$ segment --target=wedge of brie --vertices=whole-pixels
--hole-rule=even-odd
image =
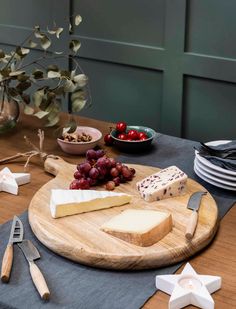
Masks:
[[[51,193],[50,208],[52,217],[56,218],[88,212],[116,206],[120,206],[130,202],[131,200],[131,195],[120,193],[108,191],[84,190],[71,190],[53,189]]]

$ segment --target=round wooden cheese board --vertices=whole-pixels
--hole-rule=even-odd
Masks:
[[[122,270],[148,269],[160,267],[172,264],[186,259],[205,247],[213,238],[216,232],[218,225],[218,211],[217,206],[213,198],[209,192],[202,198],[201,206],[199,210],[199,218],[197,227],[193,238],[189,242],[185,237],[185,231],[188,220],[191,214],[191,210],[187,209],[187,203],[190,196],[193,192],[205,190],[201,185],[192,179],[188,179],[186,194],[180,196],[150,203],[144,201],[140,196],[136,188],[136,182],[153,173],[157,172],[159,169],[155,167],[127,164],[136,169],[136,175],[133,181],[126,183],[116,187],[115,191],[132,194],[132,203],[122,206],[101,210],[55,219],[51,217],[49,206],[51,189],[67,189],[72,180],[76,166],[68,163],[59,158],[55,159],[51,158],[47,158],[45,162],[45,170],[50,173],[56,176],[42,187],[34,196],[29,207],[29,221],[32,229],[37,238],[47,247],[58,254],[74,261],[94,267]],[[100,230],[101,225],[108,220],[122,211],[128,208],[167,210],[171,212],[173,221],[173,230],[161,240],[155,244],[149,247],[140,247],[129,243],[114,237]],[[104,190],[103,186],[95,188],[99,190]]]

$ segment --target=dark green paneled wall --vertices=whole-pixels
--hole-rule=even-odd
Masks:
[[[83,115],[111,121],[125,120],[133,124],[145,124],[165,133],[197,140],[224,139],[236,138],[236,124],[234,117],[236,110],[236,43],[235,38],[236,20],[235,16],[236,0],[155,0],[151,1],[139,0],[120,1],[110,0],[59,0],[42,1],[30,0],[2,0],[0,14],[0,42],[1,46],[18,44],[36,22],[45,26],[55,20],[63,26],[71,15],[79,13],[83,16],[83,23],[70,37],[80,40],[82,44],[79,62],[89,77],[93,104],[91,108],[82,112]],[[65,41],[69,38],[69,34],[64,34]],[[64,43],[59,43],[59,49]]]

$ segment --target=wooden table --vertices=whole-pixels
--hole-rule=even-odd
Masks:
[[[234,206],[224,218],[221,222],[219,230],[212,244],[198,255],[191,259],[191,263],[197,272],[201,274],[217,275],[222,277],[223,281],[221,290],[212,295],[216,304],[216,309],[230,309],[236,308],[236,277],[235,273],[236,267],[236,234],[235,230],[236,216],[236,209]],[[45,183],[50,180],[52,176],[44,172],[42,165],[39,160],[34,159],[30,165],[30,172],[32,176],[32,181],[28,184],[20,187],[20,195],[16,197],[1,191],[0,210],[0,224],[12,219],[13,215],[19,215],[26,210],[34,193]],[[38,128],[43,128],[41,121],[29,116],[23,116],[16,128],[7,134],[0,136],[0,159],[21,152],[29,151],[29,148],[24,141],[23,137],[26,135],[36,144],[38,143],[37,132]],[[62,157],[69,162],[75,164],[83,160],[84,156],[69,156],[62,152],[57,144],[54,134],[54,128],[46,128],[45,135],[44,149],[47,153],[51,153]],[[169,296],[159,291],[152,297],[148,301],[143,308],[146,309],[166,309],[168,305]],[[79,124],[96,127],[105,134],[109,131],[110,123],[79,117]],[[21,158],[17,162],[6,164],[14,172],[23,172],[24,161]],[[118,151],[112,147],[106,147],[101,141],[100,145],[106,149],[108,155],[115,157],[119,155]],[[196,308],[191,305],[186,308]],[[67,115],[63,115],[63,120]],[[6,166],[2,165],[0,169]]]

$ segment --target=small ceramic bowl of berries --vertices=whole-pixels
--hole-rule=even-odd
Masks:
[[[124,122],[118,122],[115,129],[111,130],[110,134],[105,135],[104,140],[106,144],[114,145],[118,147],[120,150],[127,151],[145,151],[150,147],[153,140],[156,136],[158,134],[152,129],[144,126],[140,126],[128,125]]]
[[[102,133],[97,129],[92,127],[82,126],[77,126],[76,130],[72,133],[70,133],[64,132],[61,137],[57,139],[57,141],[62,150],[67,153],[76,155],[80,155],[85,154],[88,149],[91,149],[97,146],[99,141],[102,139]]]

